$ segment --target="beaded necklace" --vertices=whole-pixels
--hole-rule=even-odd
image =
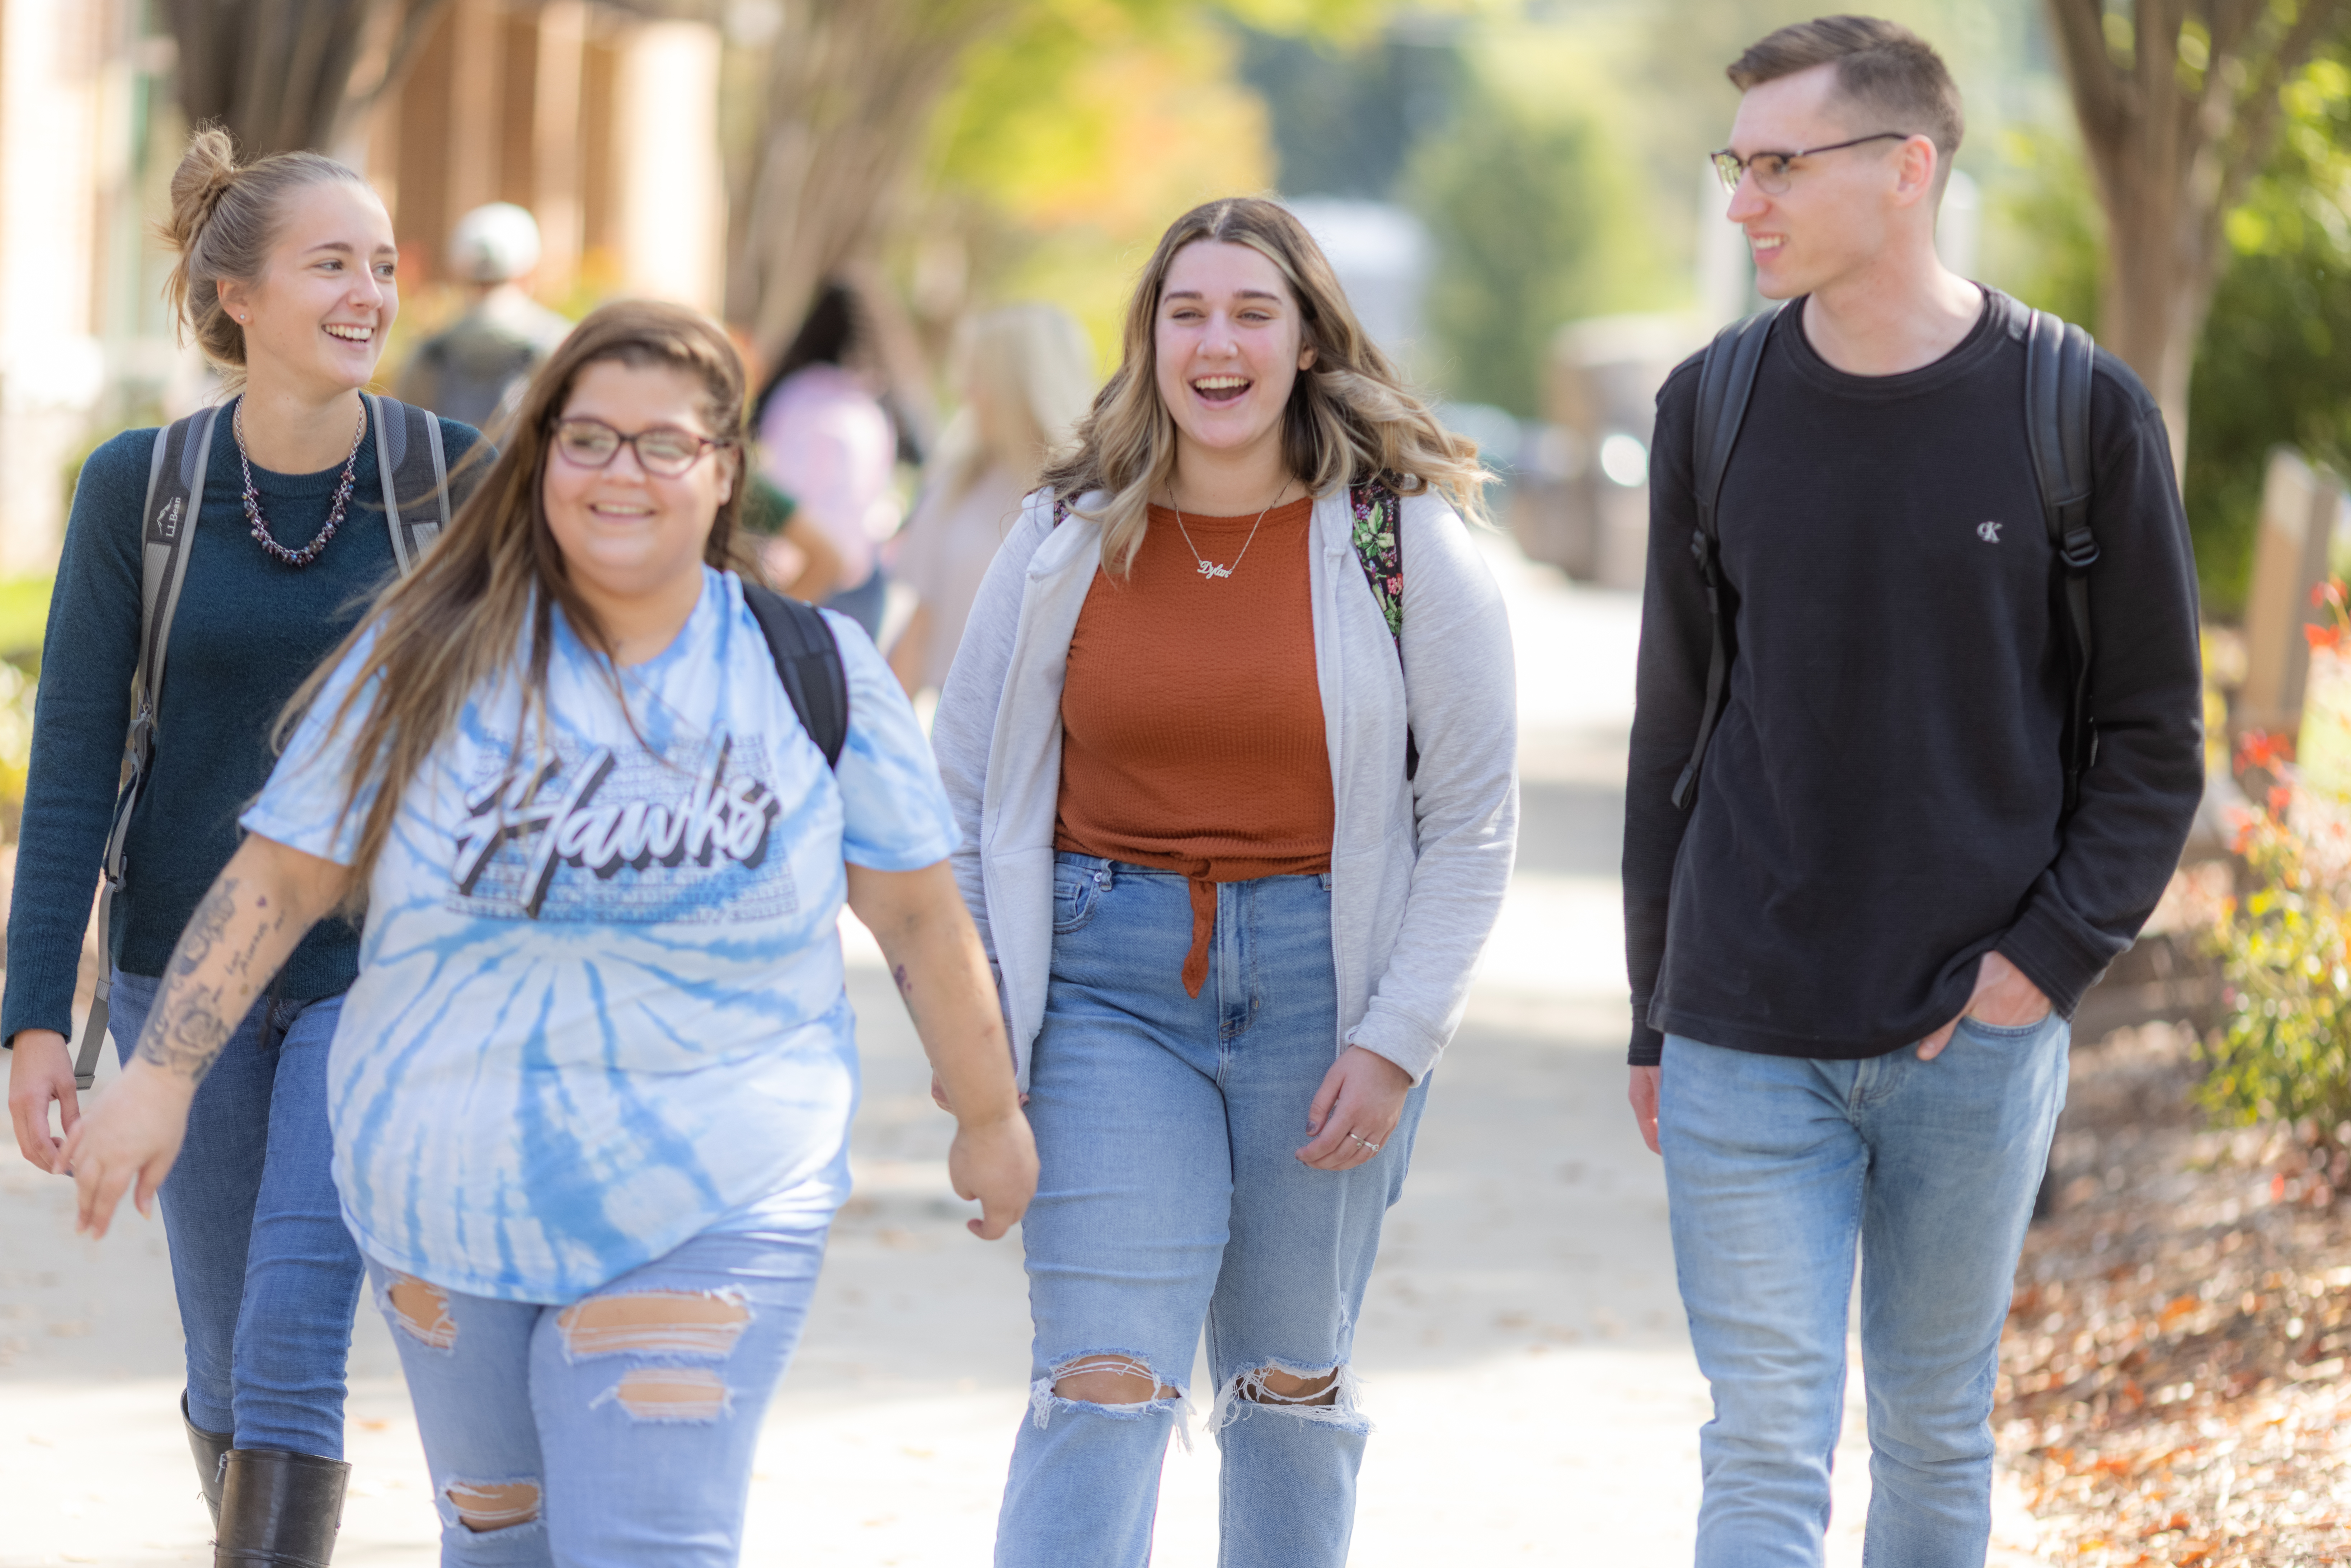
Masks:
[[[325,525],[310,543],[298,551],[288,549],[273,538],[264,519],[243,434],[243,398],[240,394],[234,411],[232,424],[243,474],[242,505],[251,527],[251,536],[267,553],[287,565],[302,569],[315,560],[335,535],[354,489],[356,457],[368,425],[364,406]]]

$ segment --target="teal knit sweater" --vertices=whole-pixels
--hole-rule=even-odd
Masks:
[[[125,884],[115,898],[108,949],[121,972],[160,977],[187,919],[242,839],[236,818],[266,780],[273,762],[268,732],[298,685],[342,640],[397,568],[382,508],[372,429],[360,445],[352,499],[334,538],[309,567],[296,570],[269,558],[251,537],[241,504],[242,478],[229,417],[216,419],[204,496],[170,643],[157,725],[154,768],[125,839]],[[78,479],[48,619],[7,939],[5,998],[0,1001],[0,1040],[30,1027],[69,1034],[78,958],[117,789],[139,642],[141,515],[155,429],[118,434],[88,458]],[[296,1001],[334,995],[357,976],[358,933],[348,922],[329,918],[310,931],[281,970],[277,993]],[[263,516],[278,542],[298,550],[322,528],[342,465],[320,473],[291,476],[254,469]],[[443,419],[444,444],[452,469],[480,437],[473,428]]]

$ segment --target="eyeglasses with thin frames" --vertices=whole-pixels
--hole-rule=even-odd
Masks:
[[[640,466],[650,475],[676,478],[690,470],[708,451],[735,445],[734,440],[712,438],[674,426],[659,425],[626,435],[597,418],[576,416],[559,420],[554,432],[554,449],[574,466],[597,470],[608,466],[624,444],[632,450]]]
[[[1782,152],[1760,152],[1743,159],[1730,149],[1717,150],[1708,156],[1726,191],[1735,193],[1742,177],[1751,172],[1760,189],[1769,195],[1785,194],[1792,182],[1795,160],[1885,140],[1907,141],[1914,133],[1886,131],[1818,147]]]

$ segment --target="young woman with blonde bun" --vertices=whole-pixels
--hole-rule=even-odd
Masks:
[[[126,1190],[146,1193],[171,1166],[193,1081],[224,1043],[218,1019],[328,911],[363,898],[368,929],[329,1066],[335,1183],[402,1360],[441,1512],[444,1564],[484,1568],[722,1568],[736,1562],[762,1413],[799,1335],[832,1213],[845,1196],[858,1063],[837,922],[844,901],[876,935],[959,1123],[947,1169],[991,1239],[1020,1218],[1037,1168],[985,959],[946,863],[956,829],[919,725],[878,652],[846,616],[789,606],[733,573],[743,471],[744,370],[717,324],[677,306],[630,301],[585,318],[531,382],[499,458],[422,568],[382,598],[289,709],[287,750],[243,821],[249,832],[181,943],[137,1062],[68,1143],[86,1224],[101,1231]],[[830,638],[846,714],[794,699],[763,616]]]
[[[1269,201],[1210,203],[1176,221],[1148,262],[1126,315],[1123,361],[1004,543],[980,590],[935,719],[934,742],[964,830],[955,868],[995,959],[1042,1167],[1024,1231],[1035,1331],[1031,1411],[1017,1437],[995,1548],[1001,1568],[1137,1568],[1148,1560],[1162,1456],[1195,1396],[1189,1375],[1204,1323],[1214,1387],[1208,1420],[1222,1450],[1222,1563],[1228,1568],[1339,1568],[1348,1557],[1357,1471],[1368,1431],[1350,1360],[1384,1211],[1399,1196],[1430,1075],[1460,1019],[1474,963],[1499,910],[1511,865],[1517,807],[1511,646],[1499,594],[1465,527],[1484,479],[1471,444],[1445,432],[1364,333],[1327,261],[1294,216]]]
[[[239,841],[238,813],[269,774],[274,716],[397,569],[371,413],[363,397],[399,308],[393,234],[382,202],[356,172],[315,153],[279,154],[240,165],[225,132],[195,133],[172,181],[172,304],[234,397],[214,418],[154,716],[153,765],[131,818],[100,961],[112,967],[112,1035],[127,1061],[181,933]],[[252,974],[256,996],[221,1018],[226,1043],[192,1103],[184,1155],[160,1197],[187,1355],[183,1416],[225,1564],[324,1562],[340,1505],[345,1359],[363,1273],[329,1178],[325,1065],[329,1041],[358,967],[359,930],[335,918]],[[48,624],[8,936],[5,1020],[12,1124],[22,1156],[47,1172],[68,1174],[61,1141],[82,1119],[68,1043],[78,961],[116,796],[141,637],[142,559],[182,519],[141,516],[162,431],[140,428],[109,440],[85,463],[74,498]],[[443,420],[439,438],[454,467],[478,438],[472,428]]]
[[[892,664],[910,693],[944,685],[981,580],[1050,458],[1062,447],[1090,404],[1096,384],[1091,348],[1082,327],[1060,307],[1034,302],[998,308],[970,320],[957,342],[956,377],[963,404],[944,432],[925,473],[924,490],[905,528],[889,546],[892,576],[916,594],[916,608],[891,650]]]

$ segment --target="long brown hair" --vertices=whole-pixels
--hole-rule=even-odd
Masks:
[[[1298,218],[1276,203],[1256,198],[1227,198],[1197,206],[1169,227],[1144,269],[1126,311],[1122,362],[1076,430],[1077,449],[1045,470],[1042,483],[1072,503],[1092,491],[1109,492],[1096,512],[1076,514],[1103,526],[1102,558],[1119,574],[1128,570],[1145,534],[1149,497],[1172,474],[1176,454],[1176,426],[1157,391],[1155,326],[1166,276],[1178,252],[1201,240],[1244,245],[1266,256],[1281,273],[1301,307],[1302,346],[1314,350],[1313,363],[1297,377],[1283,415],[1282,453],[1290,472],[1318,497],[1339,486],[1384,480],[1406,496],[1436,489],[1467,519],[1483,520],[1483,471],[1473,441],[1447,431],[1362,328],[1330,263]]]
[[[605,627],[572,583],[543,508],[543,488],[553,429],[581,371],[601,361],[674,368],[698,379],[707,395],[703,410],[711,436],[741,447],[746,376],[739,354],[721,329],[695,310],[654,301],[629,301],[603,307],[580,322],[532,378],[505,446],[414,573],[387,589],[340,648],[298,689],[277,725],[280,746],[344,660],[365,642],[367,650],[329,727],[337,735],[365,707],[345,754],[344,819],[373,784],[352,869],[351,899],[358,903],[393,827],[402,795],[475,692],[519,662],[522,687],[516,740],[535,718],[543,739],[555,609],[587,645],[604,654],[604,671],[617,696],[622,692]],[[740,475],[718,511],[703,559],[719,568],[739,568],[738,523],[744,485]]]

